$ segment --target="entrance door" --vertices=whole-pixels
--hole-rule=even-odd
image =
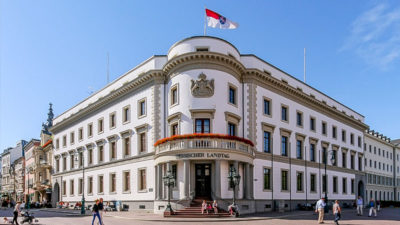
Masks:
[[[197,164],[195,165],[196,169],[196,175],[195,180],[196,178],[196,184],[195,189],[196,197],[203,197],[210,198],[211,196],[211,164]]]

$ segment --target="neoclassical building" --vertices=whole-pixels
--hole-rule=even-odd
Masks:
[[[51,130],[53,137],[53,164],[54,172],[52,176],[53,196],[59,192],[58,200],[68,202],[80,201],[83,193],[89,202],[101,197],[107,201],[118,200],[131,209],[149,209],[159,213],[165,209],[167,196],[170,191],[174,209],[187,206],[194,198],[217,199],[223,208],[230,203],[234,194],[243,213],[271,211],[275,207],[295,208],[300,204],[316,201],[327,192],[328,198],[353,201],[356,195],[364,195],[363,132],[368,128],[362,115],[254,55],[240,53],[234,45],[220,38],[205,36],[189,37],[175,43],[165,55],[153,56],[92,95],[55,118]],[[235,194],[228,178],[231,167],[240,173],[241,179]],[[169,190],[165,187],[162,178],[169,170],[175,177],[175,185]]]

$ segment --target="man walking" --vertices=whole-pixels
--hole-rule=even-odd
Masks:
[[[376,218],[377,215],[376,206],[376,204],[373,198],[372,198],[369,203],[370,208],[369,213],[369,217],[373,216],[372,215],[373,210]]]
[[[317,201],[316,206],[315,212],[318,212],[319,213],[318,222],[319,224],[323,224],[324,223],[323,219],[324,221],[324,210],[326,203],[325,204],[325,200],[326,199],[322,198],[321,199]]]
[[[363,214],[363,200],[361,196],[358,196],[357,203],[357,214],[358,216],[362,216]]]
[[[340,201],[336,200],[333,206],[333,209],[334,221],[336,225],[340,225],[339,224],[338,220],[339,221],[341,217],[341,207],[339,206],[339,202]]]

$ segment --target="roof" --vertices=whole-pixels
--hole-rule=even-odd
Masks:
[[[50,139],[42,146],[40,147],[44,148],[50,144],[52,143],[52,139]]]

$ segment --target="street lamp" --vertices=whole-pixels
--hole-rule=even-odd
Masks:
[[[241,176],[239,174],[233,166],[232,168],[231,166],[229,175],[228,177],[230,186],[233,186],[233,205],[236,205],[235,200],[236,185],[237,186],[239,185]]]
[[[328,213],[329,211],[328,201],[327,192],[328,187],[327,184],[327,159],[328,155],[325,149],[324,153],[325,175],[324,179],[325,189],[325,201],[326,203],[324,209],[325,213]],[[335,152],[332,150],[328,152],[330,156],[330,160],[332,165],[334,165],[336,161]]]
[[[81,151],[82,155],[81,157],[82,169],[82,191],[81,208],[81,215],[82,215],[86,214],[85,207],[85,200],[84,189],[85,175],[84,158],[83,154],[83,150]],[[76,152],[75,157],[75,161],[78,163],[79,160],[78,155],[81,153]]]
[[[166,175],[164,176],[163,177],[164,185],[168,187],[168,202],[167,207],[165,211],[170,213],[170,215],[173,214],[173,210],[170,203],[170,200],[171,188],[169,188],[175,184],[175,178],[173,174],[172,174],[170,170],[168,170]]]

